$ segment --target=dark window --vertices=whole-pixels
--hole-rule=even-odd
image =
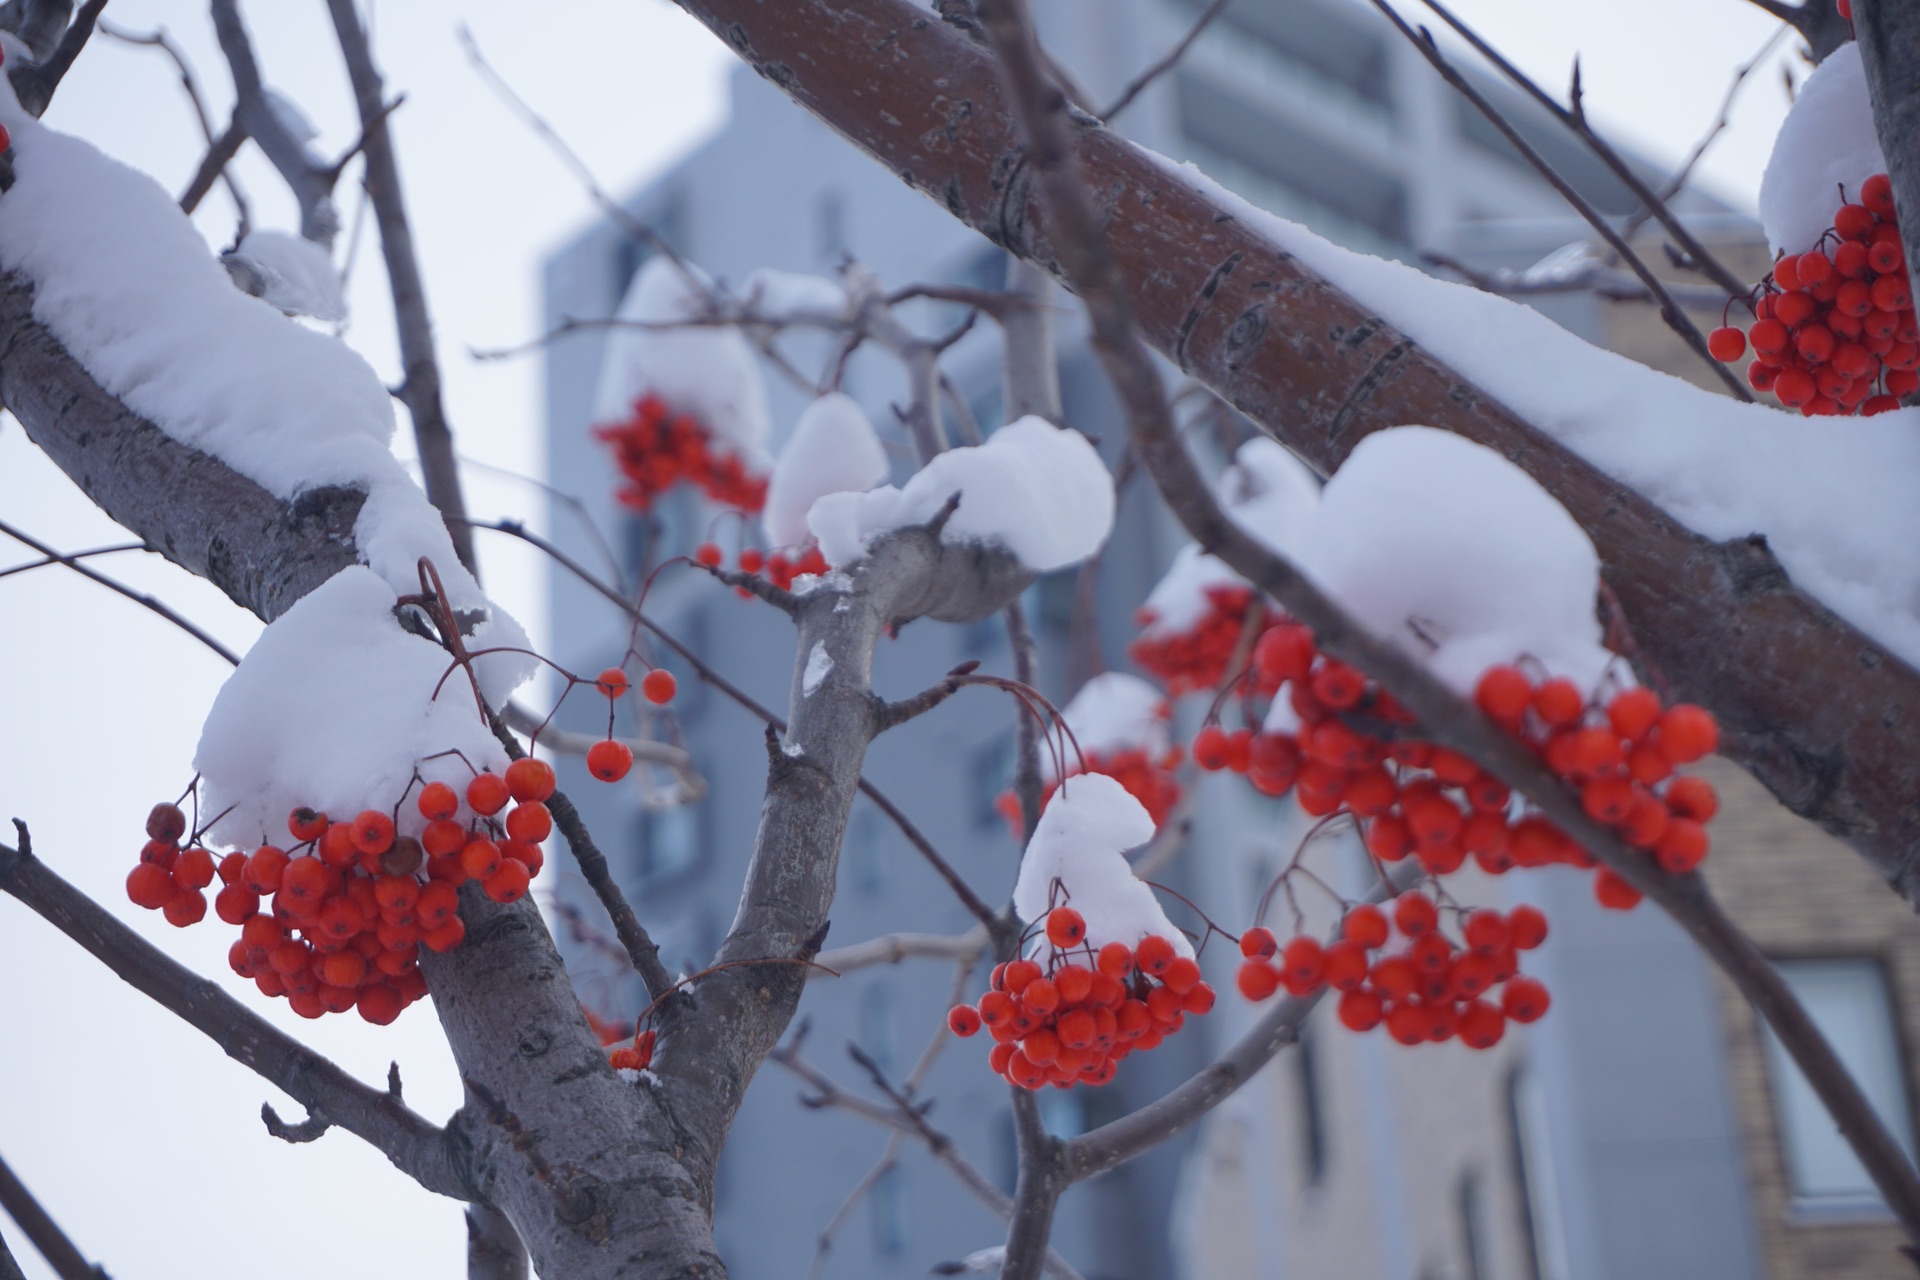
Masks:
[[[1323,1083],[1321,1077],[1319,1033],[1310,1022],[1303,1029],[1292,1056],[1295,1065],[1301,1147],[1302,1179],[1307,1186],[1319,1186],[1324,1180],[1327,1168],[1328,1154]]]

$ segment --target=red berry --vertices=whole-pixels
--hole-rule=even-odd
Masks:
[[[303,843],[319,839],[326,831],[330,824],[326,815],[304,806],[295,809],[290,813],[288,821],[289,831],[295,841]]]
[[[594,683],[600,692],[611,699],[617,698],[624,694],[630,686],[629,679],[620,667],[609,667],[601,672],[595,679]]]
[[[1401,894],[1392,907],[1394,923],[1404,937],[1416,938],[1434,929],[1438,921],[1438,911],[1433,901],[1415,892]]]
[[[980,1014],[972,1007],[967,1005],[956,1005],[949,1012],[947,1021],[949,1029],[957,1036],[965,1038],[975,1035],[981,1028]]]
[[[504,777],[512,797],[516,802],[546,801],[556,790],[556,777],[551,765],[539,759],[527,757],[512,762],[506,769]]]
[[[1316,649],[1312,631],[1296,623],[1280,623],[1268,629],[1260,638],[1254,650],[1254,663],[1262,679],[1268,684],[1276,687],[1285,681],[1303,679],[1310,672]]]
[[[1859,194],[1861,203],[1880,219],[1891,219],[1895,213],[1890,177],[1885,172],[1868,177],[1862,184]],[[1849,12],[1842,15],[1850,18],[1851,1],[1847,0]]]
[[[1346,913],[1342,925],[1343,937],[1357,942],[1370,949],[1383,946],[1388,939],[1388,924],[1385,914],[1376,905],[1364,903],[1356,906]]]
[[[1539,947],[1547,937],[1548,927],[1546,917],[1537,907],[1523,904],[1512,909],[1507,916],[1507,927],[1513,946],[1521,950],[1529,950]]]
[[[259,895],[242,884],[232,883],[223,887],[215,897],[214,908],[220,919],[228,924],[241,925],[258,913],[260,904]]]
[[[1045,929],[1049,941],[1054,947],[1064,950],[1078,946],[1085,940],[1087,929],[1086,923],[1081,913],[1071,907],[1061,906],[1050,911],[1046,919]]]
[[[1690,763],[1712,753],[1718,746],[1718,724],[1710,712],[1691,704],[1680,704],[1668,710],[1661,719],[1659,745],[1663,754],[1676,763]]]
[[[1642,897],[1640,892],[1610,868],[1601,866],[1596,872],[1594,884],[1595,898],[1602,907],[1615,910],[1628,910],[1639,904]]]
[[[1144,972],[1155,977],[1163,976],[1176,958],[1177,953],[1168,939],[1158,935],[1149,935],[1137,945],[1135,953],[1137,966]]]
[[[1705,829],[1700,823],[1684,818],[1674,818],[1656,846],[1655,854],[1662,867],[1672,874],[1682,874],[1696,869],[1707,855],[1709,842]]]
[[[465,846],[460,855],[461,867],[470,878],[484,881],[498,870],[504,858],[497,845],[488,839],[474,839]]]
[[[1341,1023],[1349,1029],[1358,1032],[1370,1031],[1379,1025],[1384,1015],[1384,1002],[1378,993],[1364,990],[1344,992],[1339,1001],[1337,1013]]]
[[[1183,995],[1194,988],[1200,981],[1200,972],[1198,964],[1191,958],[1177,955],[1167,966],[1161,977],[1165,986],[1176,994]]]
[[[1242,963],[1236,975],[1236,985],[1242,996],[1251,1001],[1260,1001],[1271,997],[1278,988],[1281,978],[1279,970],[1262,958],[1249,958]]]
[[[189,927],[204,918],[207,908],[207,901],[204,895],[196,889],[176,888],[163,905],[163,914],[168,923],[179,928]]]
[[[174,864],[171,874],[178,885],[190,890],[203,889],[211,883],[216,873],[211,853],[203,847],[196,846],[182,852]]]
[[[642,679],[641,686],[642,693],[648,702],[658,705],[663,705],[671,701],[676,693],[677,683],[673,675],[663,669],[655,668],[647,673]]]
[[[1535,1022],[1546,1013],[1551,1003],[1547,988],[1538,980],[1518,975],[1506,983],[1502,995],[1502,1010],[1510,1020],[1521,1023]]]
[[[1269,958],[1276,954],[1277,942],[1273,932],[1264,926],[1253,926],[1242,934],[1238,945],[1243,956],[1249,958]]]
[[[1703,779],[1695,777],[1681,777],[1674,780],[1667,788],[1664,797],[1666,804],[1676,816],[1705,824],[1717,811],[1717,797],[1711,785]]]
[[[709,542],[703,542],[697,546],[693,554],[693,559],[700,565],[711,568],[718,567],[723,561],[722,552],[716,544]]]
[[[171,897],[174,889],[173,881],[167,869],[155,863],[143,862],[135,865],[126,881],[129,900],[136,905],[149,910],[156,910],[164,907]]]
[[[466,794],[468,806],[477,814],[490,817],[498,813],[508,801],[511,795],[509,787],[505,780],[497,774],[486,772],[475,776],[467,785]]]
[[[1231,757],[1227,732],[1215,723],[1203,727],[1195,736],[1191,749],[1194,763],[1203,770],[1216,771],[1226,768]]]
[[[428,783],[423,787],[417,799],[417,807],[421,816],[431,821],[452,819],[458,813],[459,797],[452,787],[445,783],[436,781]]]
[[[605,782],[617,782],[626,776],[631,767],[633,759],[632,751],[624,743],[610,739],[595,743],[588,751],[586,761],[590,773],[596,778]]]
[[[385,852],[391,847],[394,836],[394,826],[392,818],[383,811],[368,809],[357,815],[350,827],[350,836],[355,847],[361,853],[376,856]]]
[[[1325,973],[1325,952],[1317,940],[1307,936],[1300,936],[1289,940],[1282,952],[1280,968],[1283,978],[1292,994],[1305,995],[1321,986]]]
[[[1578,721],[1584,711],[1586,698],[1572,681],[1562,678],[1555,678],[1542,683],[1533,695],[1532,709],[1549,725],[1558,726],[1570,725]]]
[[[529,889],[530,875],[526,865],[513,859],[503,859],[493,873],[483,879],[482,889],[494,902],[511,903],[525,896]]]
[[[1708,336],[1709,351],[1718,361],[1729,362],[1739,359],[1745,354],[1747,347],[1746,335],[1739,329],[1728,326],[1715,329]]]

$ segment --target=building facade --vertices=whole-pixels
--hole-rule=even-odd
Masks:
[[[1556,933],[1539,958],[1555,1010],[1487,1055],[1447,1046],[1412,1051],[1317,1020],[1304,1041],[1189,1137],[1069,1194],[1054,1243],[1088,1278],[1503,1280],[1891,1276],[1888,1225],[1823,1148],[1787,1156],[1784,1134],[1807,1128],[1763,1039],[1684,937],[1652,912],[1601,913],[1581,877],[1531,872],[1464,888],[1489,904],[1528,900],[1548,907]],[[1523,268],[1586,233],[1558,197],[1367,8],[1340,0],[1239,0],[1118,123],[1124,132],[1349,247],[1408,260],[1433,250],[1483,268]],[[999,285],[1005,257],[743,70],[725,129],[633,197],[628,207],[709,272],[737,285],[760,266],[828,275],[850,254],[887,281]],[[1914,921],[1856,859],[1791,826],[1731,778],[1712,873],[1740,917],[1860,1025],[1861,1053],[1890,1057],[1900,1099],[1909,1070]],[[682,679],[674,716],[643,727],[681,740],[709,768],[705,800],[653,808],[646,787],[573,789],[670,964],[694,970],[726,932],[757,823],[761,723],[662,658]],[[888,1134],[844,1113],[806,1107],[800,1082],[771,1064],[757,1078],[722,1163],[716,1230],[734,1276],[756,1280],[807,1275],[824,1229],[887,1148]],[[1012,774],[1011,708],[965,696],[880,740],[868,772],[990,900],[1010,891],[1019,853],[992,805]],[[642,522],[616,509],[606,455],[588,434],[603,344],[589,332],[553,344],[548,361],[549,480],[611,537],[603,547],[567,505],[550,522],[563,549],[616,580],[727,525],[687,499]],[[851,1280],[916,1274],[1000,1239],[1000,1224],[912,1143],[833,1234],[817,1274]],[[957,989],[951,965],[914,961],[811,984],[802,1007],[808,1058],[852,1089],[864,1087],[843,1046],[858,1043],[897,1081],[912,1073]],[[1100,663],[1123,667],[1131,616],[1182,539],[1135,485],[1098,579],[1094,636],[1074,635],[1076,576],[1046,575],[1029,592],[1046,692],[1060,702]],[[900,930],[955,934],[971,921],[880,814],[861,801],[848,832],[829,947]],[[647,611],[765,705],[784,708],[795,656],[785,621],[692,575],[667,572],[649,590]],[[1041,16],[1049,46],[1097,103],[1179,39],[1203,7],[1199,0],[1050,0]],[[1300,831],[1285,809],[1208,778],[1178,882],[1231,917],[1291,851]],[[1010,1188],[1013,1144],[1004,1091],[965,1042],[927,1067],[918,1094],[971,1161]],[[1048,1096],[1050,1126],[1069,1133],[1138,1106],[1190,1072],[1253,1015],[1234,998],[1103,1089]],[[615,226],[600,222],[557,251],[545,267],[548,320],[611,315],[647,251]],[[875,688],[890,695],[920,689],[966,658],[1007,671],[1005,632],[997,624],[916,627],[876,658]],[[556,573],[551,600],[558,661],[594,671],[626,649],[628,626],[581,583]],[[1610,216],[1634,211],[1628,191],[1540,113],[1490,81],[1487,90],[1553,164]],[[1588,338],[1682,371],[1673,343],[1637,315],[1578,293],[1538,298],[1542,310]],[[575,926],[568,957],[590,1001],[630,1016],[638,993],[599,952],[592,898],[563,873],[560,908]],[[1120,423],[1073,316],[1062,316],[1061,375],[1067,421],[1117,450]],[[998,342],[981,325],[945,361],[966,402],[988,430],[999,423]],[[843,382],[891,437],[898,479],[911,465],[889,408],[906,393],[885,357],[860,353]],[[1742,216],[1690,194],[1678,203],[1704,233],[1737,246],[1758,234]],[[803,370],[830,359],[827,339],[796,337],[782,347]],[[775,381],[774,421],[790,426],[807,395]],[[930,304],[909,319],[931,333],[955,318]],[[1899,1015],[1876,1040],[1872,1002]],[[1811,910],[1801,876],[1823,884]],[[1230,990],[1230,964],[1209,975]]]

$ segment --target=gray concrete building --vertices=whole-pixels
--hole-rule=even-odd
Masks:
[[[1729,1084],[1759,1072],[1704,961],[1661,917],[1599,912],[1582,877],[1537,873],[1473,886],[1481,901],[1530,900],[1549,906],[1556,931],[1538,966],[1555,994],[1552,1015],[1485,1056],[1449,1047],[1411,1050],[1316,1022],[1308,1038],[1193,1135],[1076,1191],[1064,1203],[1054,1243],[1087,1276],[1116,1280],[1360,1277],[1401,1280],[1608,1280],[1823,1275],[1762,1265],[1776,1203],[1755,1200],[1754,1121]],[[1553,192],[1367,8],[1342,0],[1239,0],[1119,122],[1126,133],[1348,247],[1410,260],[1432,249],[1484,267],[1523,267],[1586,233]],[[631,198],[627,207],[714,275],[739,284],[757,267],[829,274],[849,253],[888,282],[1000,283],[1005,257],[743,70],[723,130]],[[703,765],[712,791],[693,806],[650,808],[644,787],[573,788],[671,965],[697,967],[726,931],[754,834],[762,773],[760,723],[665,659],[683,688],[669,724]],[[843,1113],[802,1106],[800,1082],[771,1064],[757,1078],[720,1169],[719,1245],[740,1280],[805,1276],[822,1230],[886,1148],[887,1134]],[[868,772],[990,900],[1009,893],[1019,853],[992,805],[1012,774],[1011,708],[969,695],[880,740]],[[549,479],[613,537],[605,552],[566,506],[550,522],[565,551],[618,577],[730,525],[683,495],[643,522],[614,507],[612,467],[588,432],[603,343],[591,333],[554,343],[548,358]],[[819,1274],[847,1279],[914,1275],[1000,1239],[998,1222],[910,1143],[833,1237]],[[917,960],[811,984],[802,1007],[808,1057],[851,1088],[865,1087],[842,1047],[857,1042],[896,1080],[908,1075],[954,994],[952,966]],[[899,930],[958,933],[970,920],[891,826],[863,800],[849,830],[829,946]],[[795,655],[785,620],[690,573],[666,572],[652,587],[647,610],[765,705],[783,708]],[[1180,881],[1225,919],[1237,920],[1298,835],[1290,814],[1230,779],[1208,779]],[[1053,0],[1038,7],[1051,49],[1099,102],[1179,39],[1203,7],[1198,0]],[[976,1042],[950,1046],[923,1079],[934,1122],[1003,1187],[1012,1185],[1007,1101]],[[1253,1015],[1229,994],[1216,1012],[1102,1089],[1047,1095],[1049,1124],[1067,1133],[1136,1107],[1191,1071]],[[1131,614],[1182,539],[1136,485],[1098,579],[1099,660],[1124,670]],[[646,249],[604,221],[557,250],[545,267],[547,319],[611,315]],[[1008,669],[998,622],[956,628],[919,623],[877,658],[876,688],[895,695],[924,686],[964,658]],[[556,572],[550,601],[559,662],[594,671],[625,649],[627,626],[582,584]],[[1047,575],[1029,593],[1047,693],[1063,703],[1092,661],[1070,638],[1075,576]],[[1630,193],[1536,109],[1489,81],[1488,90],[1535,144],[1607,214],[1632,213]],[[1068,422],[1116,447],[1121,431],[1097,368],[1071,316],[1061,322],[1061,375]],[[998,343],[986,325],[950,352],[946,366],[985,428],[999,424]],[[1640,355],[1661,343],[1587,294],[1541,300],[1567,328]],[[638,997],[585,924],[568,953],[590,1001],[631,1016]],[[883,427],[905,389],[885,356],[862,352],[844,382]],[[1691,194],[1681,201],[1705,235],[1751,239],[1749,220]],[[789,429],[806,395],[773,379],[775,430]],[[821,367],[827,338],[782,340],[801,368]],[[558,890],[590,922],[598,908],[564,870]],[[956,316],[929,304],[910,318],[931,333]],[[1228,992],[1233,968],[1220,956],[1210,977]],[[911,467],[895,429],[896,480]]]

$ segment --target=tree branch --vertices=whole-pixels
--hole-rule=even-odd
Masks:
[[[102,1267],[88,1263],[83,1255],[5,1161],[0,1158],[0,1207],[19,1227],[61,1280],[107,1280],[107,1273]],[[0,1276],[4,1276],[11,1257],[0,1242]],[[16,1263],[12,1274],[19,1275]]]
[[[402,191],[381,79],[352,0],[328,0],[328,7],[349,74],[362,127],[366,187],[378,225],[399,337],[403,376],[397,396],[408,406],[427,497],[442,514],[460,562],[479,578],[451,432],[444,408],[430,314]]]
[[[258,145],[291,190],[301,211],[301,236],[330,250],[339,228],[338,214],[332,200],[333,177],[310,153],[304,140],[296,136],[271,100],[238,7],[238,0],[209,0],[215,32],[233,77],[236,97],[235,120]]]
[[[1888,164],[1910,286],[1914,278],[1920,250],[1920,59],[1914,57],[1920,43],[1920,11],[1897,0],[1861,0],[1854,8],[1854,24],[1880,145]]]
[[[1178,64],[1192,46],[1226,7],[1230,0],[1213,0],[1180,40],[1163,56],[1144,70],[1127,85],[1113,103],[1100,113],[1100,118],[1109,124],[1154,81]]]
[[[65,26],[50,49],[43,53],[36,50],[36,60],[23,66],[8,69],[8,76],[23,107],[35,118],[43,115],[60,83],[90,38],[107,0],[87,0],[70,24]],[[71,3],[41,6],[48,14],[57,15],[63,23],[65,13],[71,11]]]
[[[510,1220],[489,1205],[469,1203],[465,1216],[468,1238],[468,1280],[529,1280],[529,1261],[527,1252]]]
[[[365,1140],[426,1189],[460,1199],[473,1199],[458,1145],[448,1134],[382,1092],[351,1078],[332,1063],[266,1023],[208,981],[198,977],[143,940],[26,851],[0,844],[0,887],[64,933],[129,984],[213,1040],[224,1052],[321,1116]]]
[[[248,135],[236,116],[224,133],[217,137],[193,68],[163,26],[143,36],[103,21],[98,24],[102,34],[122,42],[157,48],[172,60],[209,152],[179,201],[184,212],[192,213],[217,179],[223,181],[236,208],[240,229],[235,241],[243,239],[250,222],[250,205],[227,167]]]

